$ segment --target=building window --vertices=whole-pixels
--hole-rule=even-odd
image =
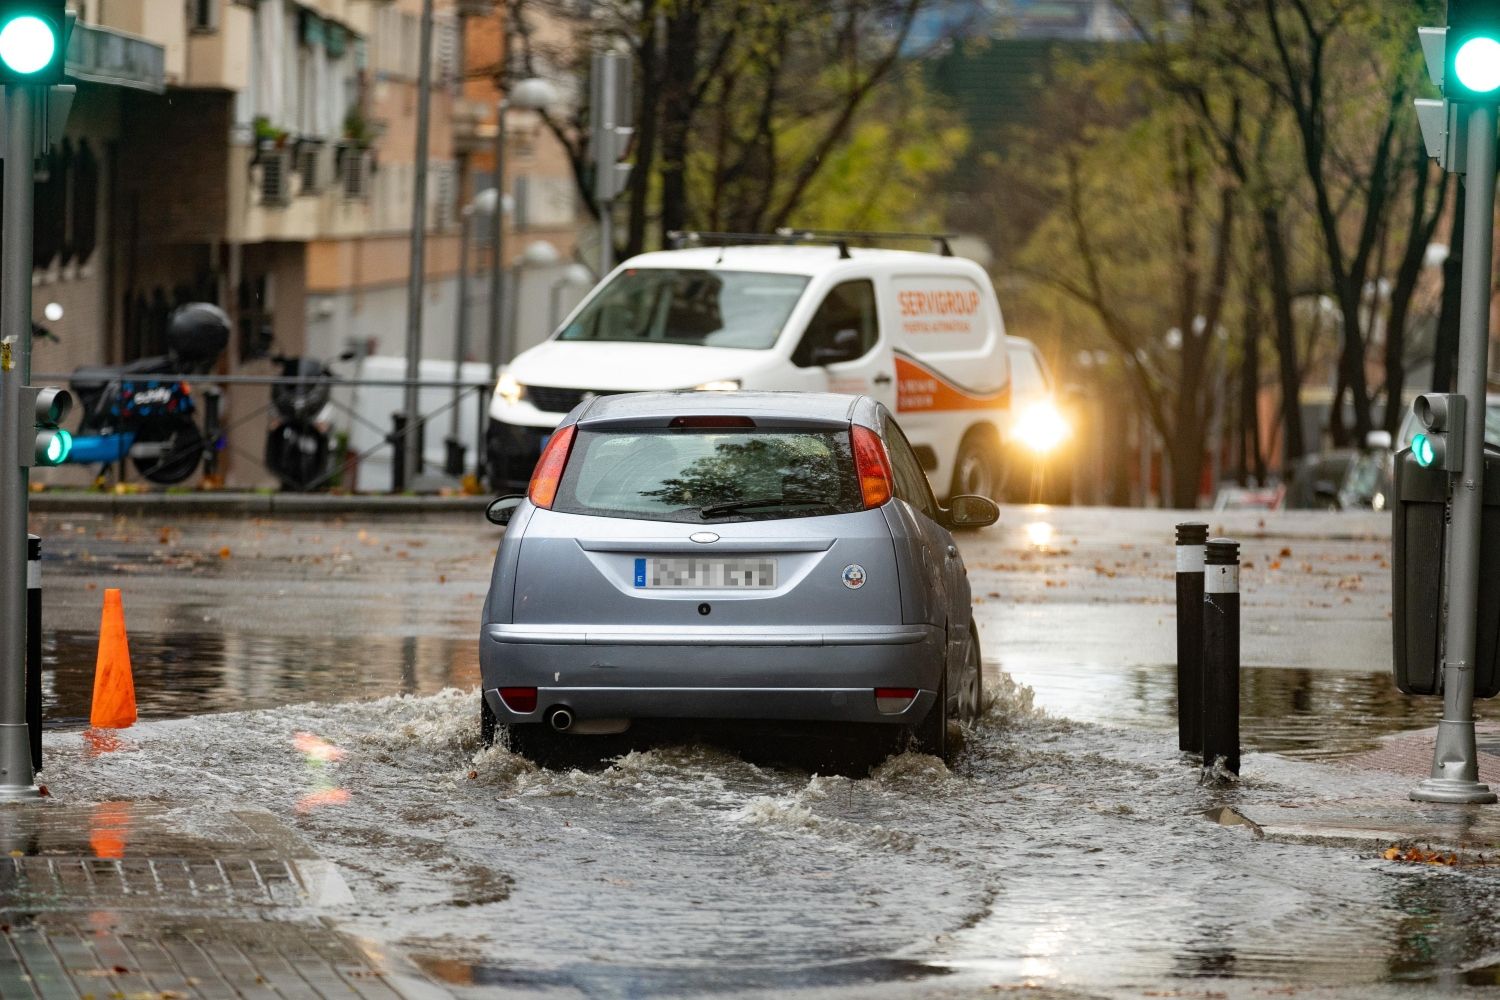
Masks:
[[[189,0],[191,27],[194,32],[206,33],[217,31],[219,27],[220,9],[221,0]]]

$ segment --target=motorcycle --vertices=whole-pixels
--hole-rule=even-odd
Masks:
[[[213,443],[199,424],[190,383],[177,376],[208,374],[229,342],[230,326],[227,315],[215,305],[200,302],[181,305],[169,316],[166,333],[167,354],[143,358],[118,366],[79,367],[71,375],[68,383],[83,413],[66,462],[77,464],[99,464],[105,467],[128,458],[143,478],[166,486],[184,481],[197,469],[206,449]]]
[[[326,487],[332,476],[330,439],[332,428],[331,389],[337,377],[325,363],[314,358],[273,355],[270,359],[280,367],[282,376],[293,381],[277,384],[270,390],[273,416],[266,440],[265,464],[278,478],[284,491],[306,492]],[[339,354],[339,360],[346,361],[356,356],[352,350]]]

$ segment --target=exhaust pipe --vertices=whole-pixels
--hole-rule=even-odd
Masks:
[[[574,717],[570,710],[566,708],[559,707],[553,709],[548,715],[548,722],[555,732],[565,732],[571,728],[574,722]]]

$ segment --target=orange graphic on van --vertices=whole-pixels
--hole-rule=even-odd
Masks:
[[[1010,401],[1010,389],[1008,384],[996,392],[981,394],[975,393],[955,385],[933,371],[907,357],[898,354],[894,357],[897,380],[897,412],[919,412],[1006,408]]]

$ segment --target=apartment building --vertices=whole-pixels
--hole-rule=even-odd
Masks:
[[[422,0],[74,0],[79,24],[69,55],[69,71],[81,84],[65,139],[48,155],[58,163],[57,177],[38,185],[39,239],[51,204],[69,219],[53,253],[38,255],[34,311],[59,339],[36,348],[36,370],[59,373],[81,364],[122,361],[161,352],[165,317],[181,301],[206,300],[222,304],[236,323],[224,370],[230,374],[269,374],[268,352],[329,357],[350,346],[379,355],[405,352]],[[504,76],[500,6],[492,0],[436,0],[429,145],[423,355],[451,359],[454,348],[461,207],[480,186],[491,185],[495,110]],[[240,387],[228,396],[230,482],[263,482],[259,459],[265,391]],[[571,204],[539,212],[537,195],[527,195],[519,221],[541,220],[564,259],[573,249],[577,216]],[[481,325],[489,303],[485,282],[474,280],[469,314]],[[470,253],[476,280],[485,273],[487,242]],[[43,321],[48,304],[62,307],[62,320]],[[506,257],[525,251],[524,240],[511,240]],[[518,143],[535,134],[516,128]],[[525,149],[512,156],[525,170]]]

